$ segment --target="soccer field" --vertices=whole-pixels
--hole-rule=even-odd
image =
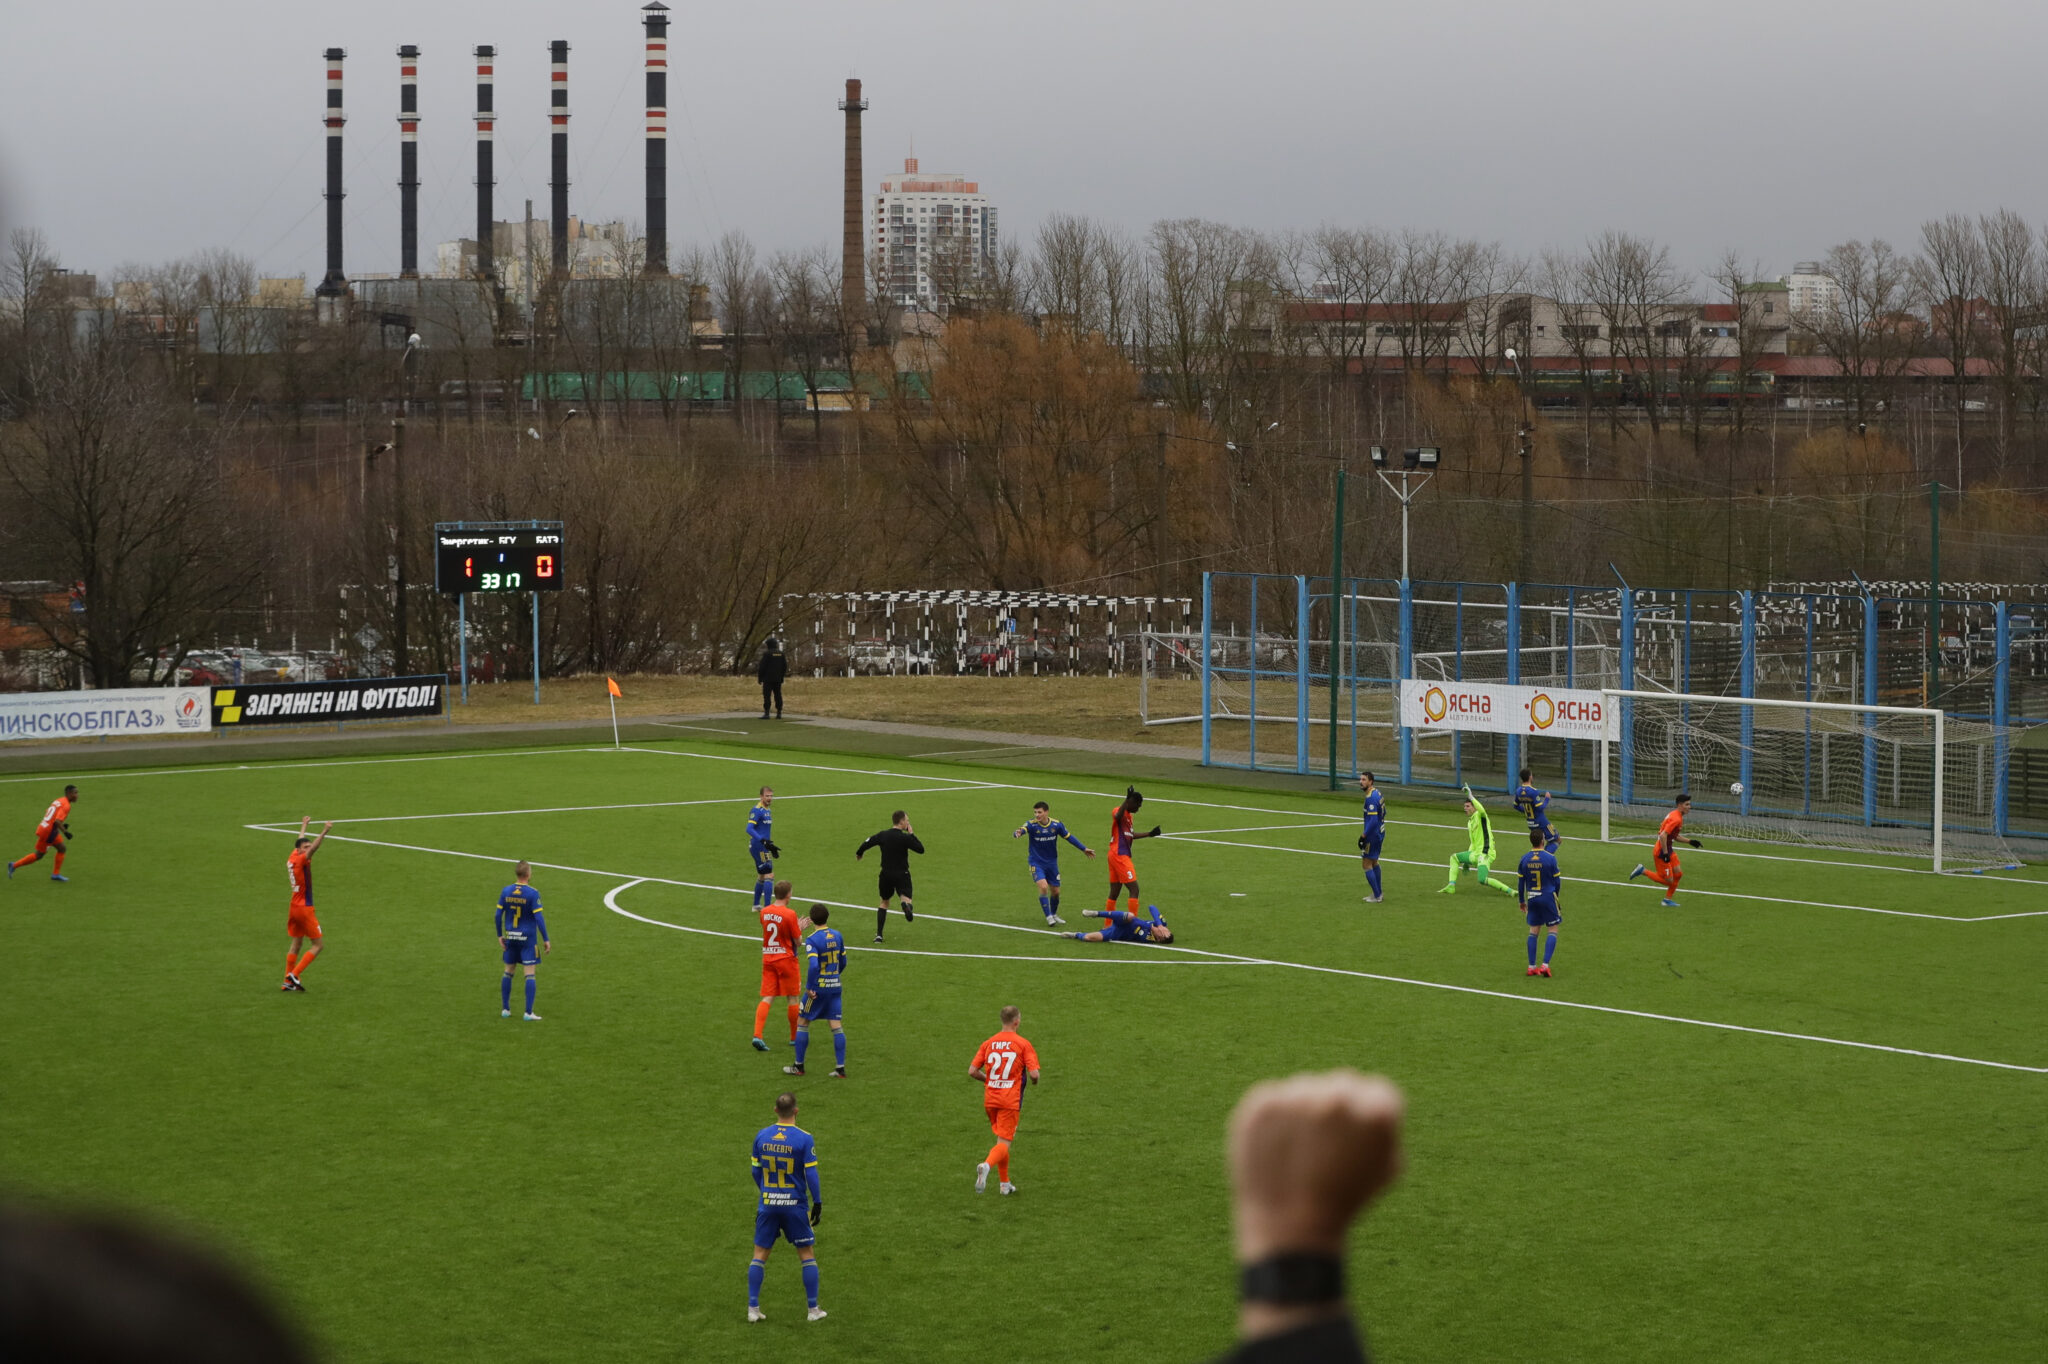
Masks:
[[[1175,948],[1085,945],[1047,935],[1013,830],[1039,798],[1097,849],[1124,783],[1116,777],[751,745],[710,734],[616,750],[573,747],[83,773],[68,885],[31,866],[1,888],[9,963],[0,1009],[0,1177],[10,1195],[144,1209],[217,1240],[268,1279],[338,1360],[963,1359],[1201,1360],[1229,1343],[1235,1311],[1221,1124],[1247,1083],[1300,1069],[1347,1065],[1389,1074],[1409,1095],[1408,1173],[1354,1236],[1352,1292],[1381,1360],[2039,1360],[2048,1334],[2048,877],[1935,876],[1879,854],[1809,854],[1762,844],[1686,850],[1682,911],[1624,879],[1649,840],[1601,846],[1588,819],[1561,817],[1566,896],[1554,979],[1528,979],[1514,901],[1466,880],[1457,896],[1435,894],[1464,828],[1449,800],[1391,790],[1384,905],[1361,904],[1356,797],[1146,780],[1138,874],[1179,934]],[[772,1016],[767,1056],[749,1048],[760,961],[742,824],[765,782],[796,903],[829,902],[852,951],[845,991],[850,1080],[833,1080],[821,1024],[806,1079],[786,1080],[786,1023]],[[806,1324],[795,1254],[775,1251],[758,1326],[743,1321],[753,1198],[747,1147],[788,1085],[821,1152],[823,1323]],[[1012,1163],[1017,1197],[972,1192],[989,1134],[967,1066],[1006,1002],[1020,1005],[1046,1074],[1027,1100]],[[539,1023],[500,1019],[491,907],[516,858],[531,859],[556,948],[540,968]],[[301,814],[338,822],[315,867],[326,948],[299,995],[280,994],[289,840]],[[901,806],[930,852],[914,864],[919,915],[872,948],[875,865],[851,854]],[[0,778],[0,824],[20,843],[66,776]],[[1066,919],[1102,902],[1103,862],[1065,851]],[[1520,828],[1503,797],[1492,809],[1512,848]]]

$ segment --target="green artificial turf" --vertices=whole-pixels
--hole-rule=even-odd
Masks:
[[[1144,817],[1171,835],[1137,850],[1142,885],[1195,952],[1074,944],[1046,936],[1013,829],[1041,793],[1086,842],[1099,846],[1122,783],[1107,777],[725,744],[709,733],[621,752],[573,749],[109,772],[84,777],[68,886],[32,866],[0,889],[8,968],[0,1009],[0,1193],[139,1210],[216,1240],[275,1287],[337,1360],[459,1360],[1197,1360],[1228,1344],[1235,1311],[1220,1130],[1234,1100],[1256,1078],[1342,1064],[1388,1073],[1409,1094],[1408,1173],[1356,1235],[1353,1292],[1381,1360],[2037,1360],[2048,1329],[2048,1073],[1836,1045],[1818,1038],[2048,1068],[2048,886],[2039,875],[1937,877],[1889,868],[1887,858],[1752,846],[1687,855],[1682,911],[1623,879],[1647,843],[1598,845],[1586,820],[1563,818],[1566,922],[1551,980],[1528,980],[1513,901],[1478,886],[1436,895],[1463,821],[1443,800],[1393,792],[1384,905],[1363,905],[1353,798],[1148,781]],[[788,1051],[748,1048],[759,970],[742,825],[760,783],[777,787],[776,834],[799,902],[832,901],[853,953],[845,987],[850,1080],[832,1080],[821,1026],[799,1121],[818,1137],[827,1214],[818,1239],[827,1322],[806,1324],[794,1253],[777,1249],[758,1326],[744,1323],[752,1133],[768,1122]],[[989,1137],[967,1063],[1011,1002],[1045,1062],[1014,1149],[1015,1198],[971,1192]],[[515,857],[532,858],[557,948],[541,968],[540,1024],[500,1020],[490,909]],[[304,814],[345,823],[315,863],[327,947],[301,995],[280,995],[289,828]],[[874,865],[850,854],[901,805],[931,852],[915,864],[920,916],[871,952]],[[0,825],[27,835],[61,778],[0,778]],[[1067,919],[1101,903],[1103,864],[1066,850]]]

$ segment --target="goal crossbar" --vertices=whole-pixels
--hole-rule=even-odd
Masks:
[[[1809,712],[1840,712],[1876,716],[1918,717],[1932,722],[1933,739],[1931,832],[1932,838],[1932,871],[1943,871],[1944,833],[1944,788],[1943,777],[1946,716],[1940,709],[1836,702],[1815,702],[1648,690],[1601,688],[1601,696],[1607,701],[1647,700],[1663,703],[1694,703]],[[1601,842],[1610,842],[1610,739],[1604,737],[1599,741]]]

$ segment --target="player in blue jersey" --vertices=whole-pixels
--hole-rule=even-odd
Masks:
[[[841,976],[848,963],[843,935],[828,927],[829,907],[816,903],[810,907],[808,923],[815,926],[804,942],[810,954],[802,1017],[794,1037],[795,1064],[782,1067],[786,1075],[804,1076],[810,1022],[821,1017],[828,1021],[833,1034],[835,1062],[832,1078],[846,1078],[846,1042],[842,1019]]]
[[[822,1198],[815,1140],[796,1124],[798,1106],[795,1094],[784,1092],[775,1099],[776,1123],[758,1132],[752,1143],[752,1176],[759,1192],[752,1255],[748,1273],[748,1322],[766,1319],[758,1304],[767,1262],[778,1237],[790,1241],[802,1261],[802,1274],[808,1305],[808,1320],[816,1321],[828,1316],[818,1305],[819,1269],[815,1257],[815,1226],[822,1220]]]
[[[542,1021],[535,1009],[539,955],[552,951],[538,892],[530,883],[530,866],[524,859],[515,865],[515,882],[503,888],[494,918],[503,964],[501,983],[501,1017],[511,1018],[511,993],[515,966],[523,965],[525,974],[525,1021]]]
[[[1370,770],[1360,773],[1358,784],[1363,794],[1363,828],[1358,842],[1362,868],[1371,893],[1365,898],[1367,903],[1380,903],[1383,897],[1381,875],[1378,865],[1385,832],[1386,810],[1384,795],[1377,789],[1374,775]]]
[[[1550,963],[1556,947],[1561,918],[1559,903],[1561,877],[1555,853],[1545,847],[1545,832],[1532,828],[1529,834],[1531,850],[1523,854],[1518,865],[1518,899],[1523,906],[1528,927],[1527,948],[1528,960],[1527,975],[1549,977],[1551,973]],[[1537,938],[1541,929],[1548,929],[1540,965],[1537,959]]]
[[[1082,915],[1106,920],[1103,930],[1061,935],[1085,942],[1121,942],[1167,944],[1173,941],[1173,931],[1160,914],[1155,905],[1147,905],[1148,917],[1126,910],[1084,910]]]
[[[1513,802],[1516,809],[1524,815],[1530,834],[1542,833],[1545,850],[1555,853],[1562,841],[1549,822],[1547,811],[1551,800],[1550,792],[1537,790],[1531,783],[1532,772],[1524,767],[1519,774],[1520,785],[1514,791]]]
[[[750,811],[746,827],[749,843],[749,855],[758,875],[753,894],[753,907],[758,909],[772,903],[775,878],[773,859],[781,856],[781,850],[772,840],[772,804],[774,793],[772,787],[764,786],[760,788],[758,802]]]
[[[1073,835],[1062,822],[1051,818],[1048,802],[1041,800],[1034,803],[1032,819],[1013,832],[1013,837],[1028,837],[1027,870],[1039,893],[1041,908],[1048,925],[1060,925],[1065,922],[1058,913],[1060,895],[1059,844],[1063,839],[1092,859],[1095,853]]]

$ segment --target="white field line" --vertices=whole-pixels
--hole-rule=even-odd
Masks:
[[[934,751],[906,755],[912,759],[917,759],[959,755],[988,756],[999,754],[1012,754],[1044,751],[1042,745],[1011,745],[964,749]]]
[[[623,803],[485,811],[448,812],[424,814],[355,817],[333,820],[336,825],[372,822],[412,822],[424,820],[662,808],[720,805],[731,805],[736,808],[750,798],[741,796],[691,800]],[[793,800],[950,793],[956,788],[926,787],[844,792],[804,793],[775,796],[777,802]]]
[[[707,761],[737,763],[749,766],[846,773],[872,777],[891,777],[909,780],[955,782],[962,788],[1016,789],[1005,784],[931,774],[914,774],[889,771],[878,767],[856,768],[700,753],[688,751],[655,749],[636,746],[624,746],[617,750],[591,750],[628,752],[670,757],[689,757]]]
[[[848,948],[850,953],[1003,961],[1042,962],[1057,964],[1131,964],[1161,966],[1230,966],[1255,964],[1234,960],[1192,962],[1116,953],[1069,957],[1022,956],[1011,954],[947,952],[870,946]],[[759,933],[735,933],[676,924],[636,914],[621,908],[615,897],[652,878],[637,878],[615,887],[604,896],[604,904],[612,912],[641,923],[687,933],[739,940],[752,944],[759,941]],[[974,923],[969,920],[947,920],[951,922]]]
[[[2048,1074],[2048,1066],[2030,1066],[1958,1055],[1623,1008],[1347,969],[1166,945],[1132,950],[1208,958],[1210,963],[1271,966],[1489,998],[1812,1043],[2033,1074]],[[649,882],[734,894],[751,894],[747,888],[720,886],[532,861],[533,866],[604,877],[617,883],[612,893]],[[432,848],[343,836],[341,841],[475,860],[503,862],[511,860],[500,856]],[[607,896],[607,907],[630,919],[687,932],[753,942],[753,934],[729,934],[665,923],[624,912]],[[1047,936],[1046,931],[983,921],[927,915],[937,921],[1009,929]],[[989,954],[984,960],[1090,960],[1098,958],[1021,958],[1011,954]],[[897,955],[941,955],[897,949],[882,949]],[[274,833],[275,826],[247,825],[251,829]],[[827,901],[837,907],[862,908],[866,906]]]
[[[701,725],[696,725],[677,722],[657,721],[640,721],[639,722],[674,728],[751,737],[748,731]]]
[[[1876,914],[1960,923],[1970,923],[2012,918],[2048,917],[2048,911],[2034,911],[1982,916],[1959,916],[1900,910],[1835,902],[1825,902],[1729,891],[1689,888],[1682,892],[1687,895],[1737,899],[1772,904],[1837,909]],[[1296,848],[1231,840],[1167,834],[1166,839],[1297,855],[1357,859],[1358,853]],[[1573,875],[1567,878],[1571,882],[1629,890],[1662,889],[1653,884],[1646,886],[1630,881],[1617,882]],[[1422,867],[1438,867],[1444,863],[1381,856],[1381,862]]]
[[[1979,916],[1956,916],[1829,902],[1786,899],[1780,897],[1689,888],[1688,894],[1811,907],[1832,908],[1885,915],[1965,923],[2029,917],[2048,917],[2048,910]],[[1158,796],[1157,802],[1274,815],[1286,815],[1308,820],[1329,819],[1333,828],[1350,822],[1330,817],[1327,812],[1313,813]],[[1190,842],[1212,842],[1220,845],[1315,856],[1354,858],[1357,852],[1286,848],[1268,844],[1243,843],[1168,832],[1165,837]],[[968,789],[1035,791],[1092,796],[1114,801],[1117,797],[1099,793],[995,782],[978,782]],[[689,752],[638,748],[631,751],[674,757],[708,757],[721,761],[741,761]],[[1589,884],[1633,889],[1633,883],[1592,880],[1574,877]],[[1464,826],[1412,823],[1409,827],[1439,828],[1464,833]],[[1435,866],[1434,862],[1415,862],[1383,857],[1382,861],[1408,865]],[[1870,869],[1901,871],[1914,870],[1906,868],[1874,867]],[[1813,865],[1844,866],[1853,864],[1820,862]],[[815,770],[844,771],[849,769],[821,767]],[[803,767],[808,765],[782,762],[782,766]],[[891,772],[879,772],[875,775],[907,776]]]
[[[280,770],[313,767],[337,767],[438,762],[504,757],[550,756],[559,754],[611,751],[609,747],[589,747],[570,745],[531,750],[500,750],[363,759],[317,759],[285,762],[231,763],[227,762],[187,768],[146,768],[104,771],[87,769],[76,774],[88,782],[105,779],[247,771]],[[0,784],[51,782],[61,776],[58,771],[43,774],[0,779]]]

